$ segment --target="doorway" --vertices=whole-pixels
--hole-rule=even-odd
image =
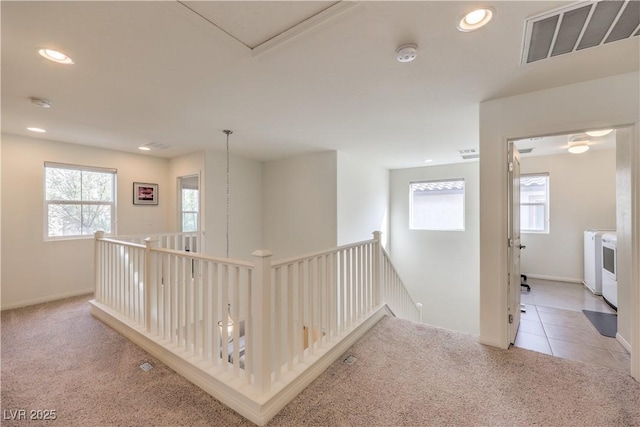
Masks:
[[[513,141],[521,153],[521,205],[515,209],[520,209],[522,237],[521,271],[526,277],[531,290],[520,287],[523,306],[520,323],[514,345],[556,356],[604,366],[630,374],[630,348],[624,348],[625,341],[616,340],[615,336],[603,336],[589,320],[584,310],[615,320],[615,311],[606,304],[602,297],[593,293],[584,284],[584,231],[591,229],[609,230],[615,234],[617,217],[616,200],[622,196],[616,192],[616,130],[606,135],[593,137],[580,133],[531,138]],[[586,143],[587,150],[576,154],[568,153],[567,148]]]

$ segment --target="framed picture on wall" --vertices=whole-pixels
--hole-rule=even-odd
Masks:
[[[158,184],[147,183],[133,182],[133,205],[158,205]]]

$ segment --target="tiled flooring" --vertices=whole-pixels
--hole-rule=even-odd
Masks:
[[[547,281],[529,278],[528,283],[531,287],[531,292],[527,292],[523,287],[521,302],[525,304],[526,312],[521,314],[521,322],[516,339],[515,346],[532,350],[564,358],[608,367],[624,372],[630,373],[630,355],[615,339],[601,335],[582,312],[583,309],[610,313],[615,313],[600,297],[596,297],[581,284]]]

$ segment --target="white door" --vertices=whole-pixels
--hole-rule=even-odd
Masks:
[[[508,157],[508,196],[509,200],[508,207],[508,242],[509,276],[508,299],[508,331],[511,344],[514,344],[520,321],[521,295],[520,252],[523,247],[521,246],[520,227],[520,158],[518,150],[513,142],[509,142]]]

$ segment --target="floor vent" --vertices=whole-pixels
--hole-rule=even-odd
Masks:
[[[147,372],[153,369],[153,365],[148,362],[145,362],[139,366],[143,371]]]
[[[353,365],[357,360],[357,358],[352,355],[349,355],[345,360],[344,358],[344,363],[349,365]]]
[[[526,22],[526,26],[522,60],[522,65],[556,56],[629,38],[640,34],[640,1],[634,0],[591,0],[577,3],[530,18]]]

